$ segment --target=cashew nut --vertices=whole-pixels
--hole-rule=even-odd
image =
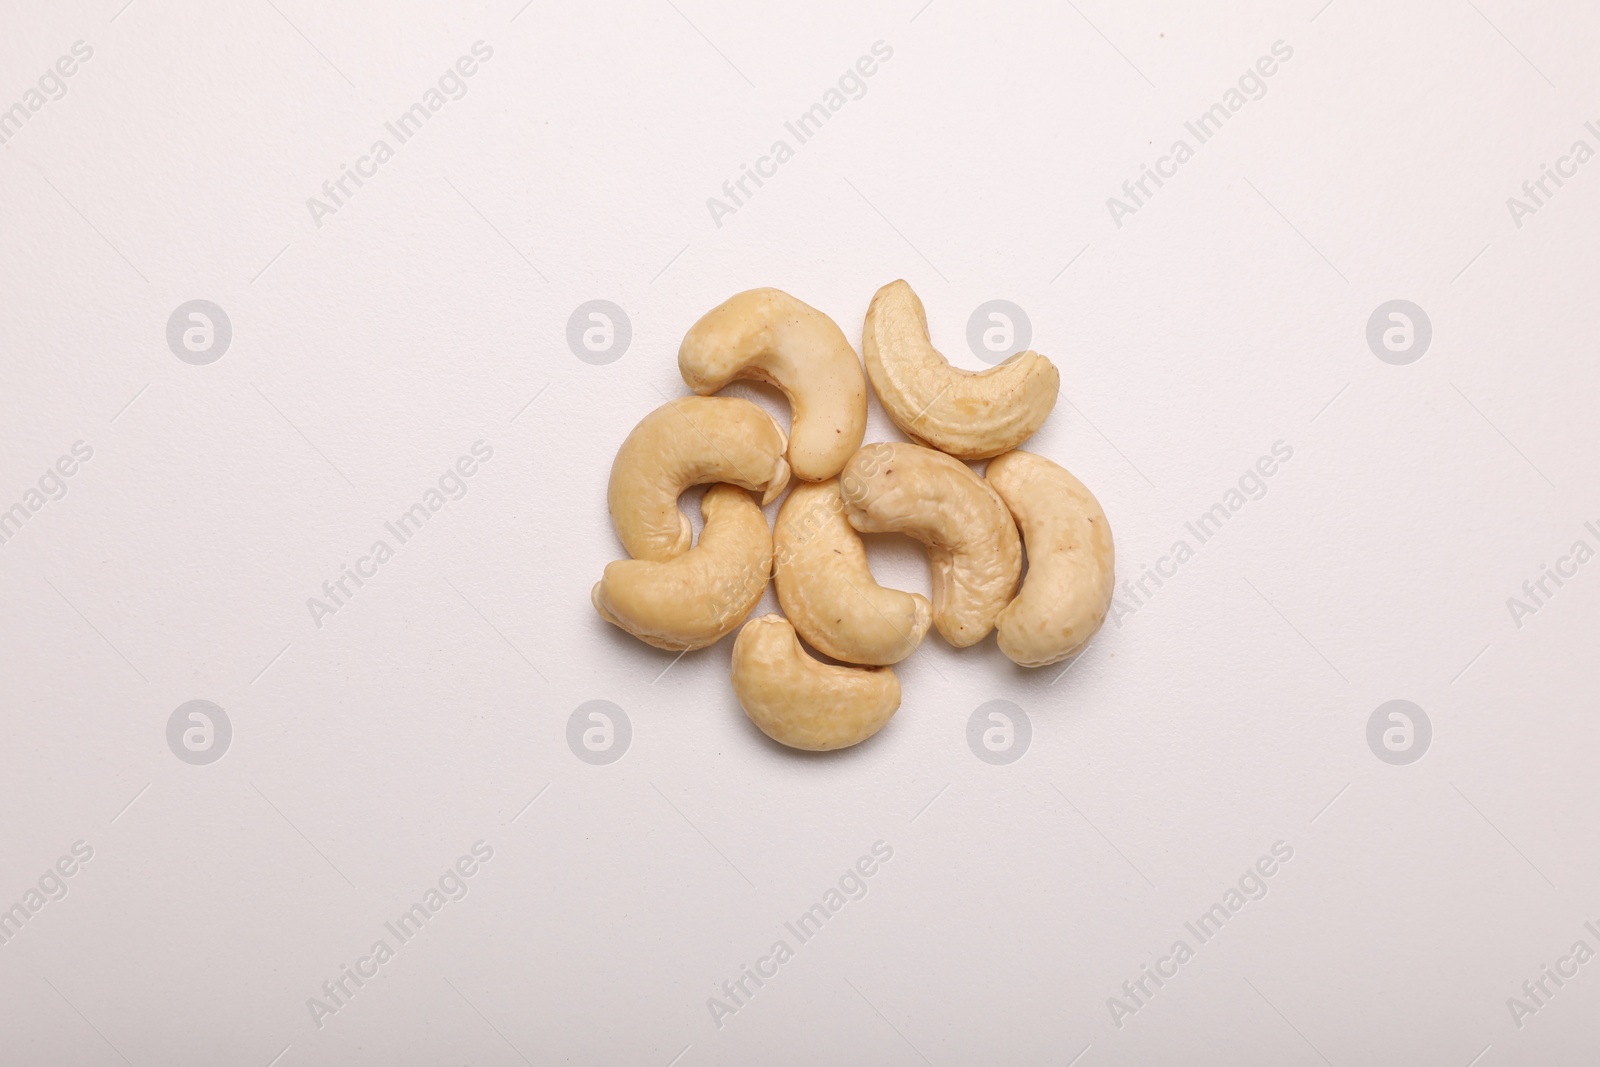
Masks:
[[[747,622],[735,640],[732,656],[732,685],[748,717],[768,736],[782,745],[819,752],[856,745],[879,731],[899,708],[901,693],[897,677],[889,667],[845,667],[820,663],[802,648],[792,625],[779,615],[771,614]]]
[[[905,658],[921,641],[931,621],[929,601],[920,595],[882,587],[871,577],[862,540],[846,519],[838,481],[831,479],[825,482],[795,485],[779,511],[774,530],[775,579],[778,599],[786,615],[806,641],[824,654],[849,663],[877,665],[893,664]]]
[[[791,475],[784,456],[788,439],[776,421],[760,406],[740,398],[694,396],[673,400],[647,415],[625,439],[613,463],[608,490],[609,509],[619,538],[629,555],[638,560],[667,561],[689,550],[692,538],[691,521],[677,506],[677,497],[691,485],[722,481],[763,493],[763,505],[780,496]]]
[[[606,566],[602,579],[592,588],[592,603],[601,617],[655,647],[677,651],[704,648],[734,630],[760,600],[771,571],[773,541],[764,514],[745,491],[728,484],[715,484],[705,492],[701,507],[706,522],[697,546],[666,562],[633,559],[613,561]]]
[[[1014,355],[996,367],[976,373],[954,367],[931,345],[924,305],[906,282],[898,279],[878,289],[869,306],[863,329],[863,353],[869,378],[888,416],[907,435],[961,459],[989,458],[1016,447],[1038,429],[1054,407],[1059,387],[1059,372],[1049,359],[1031,350]]]
[[[1101,626],[1112,601],[1114,578],[1114,548],[1111,528],[1097,499],[1075,476],[1050,460],[1028,452],[1012,451],[990,461],[985,477],[1016,518],[1028,554],[1028,571],[1019,594],[997,617],[997,641],[1002,652],[1021,666],[1036,667],[1058,662],[1082,646]]]
[[[908,443],[866,445],[848,462],[840,478],[848,522],[859,532],[901,532],[927,545],[932,579],[933,624],[951,645],[964,648],[980,641],[993,629],[996,617],[1014,596],[1021,567],[1021,545],[1015,523],[998,494],[963,463],[935,450]]]
[[[867,420],[866,385],[859,357],[837,324],[822,312],[775,288],[760,288],[738,293],[702,317],[686,334],[679,351],[679,365],[683,378],[697,394],[713,394],[736,378],[752,379],[773,384],[788,397],[792,413],[788,459],[794,476],[814,482],[835,476],[862,441]]]

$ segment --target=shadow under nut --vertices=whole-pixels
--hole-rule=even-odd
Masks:
[[[765,590],[771,570],[773,541],[763,512],[743,489],[720,483],[707,490],[701,506],[706,521],[698,545],[669,561],[623,560],[610,562],[591,592],[592,603],[602,618],[654,647],[677,651],[707,647],[735,629],[750,614]]]
[[[998,366],[974,373],[952,366],[931,343],[924,305],[905,280],[896,280],[879,289],[869,305],[863,328],[862,350],[869,379],[890,419],[909,436],[959,458],[973,460],[996,456],[1021,444],[1041,426],[1054,407],[1059,389],[1059,371],[1048,358],[1032,350],[1016,354]]]
[[[698,320],[685,336],[680,346],[679,367],[684,380],[698,394],[713,394],[735,379],[753,379],[776,386],[788,398],[792,412],[787,459],[796,478],[814,482],[835,476],[864,439],[867,413],[866,382],[860,359],[840,328],[829,316],[776,288],[758,288],[736,294]]]
[[[873,579],[860,536],[847,520],[837,479],[819,483],[795,485],[781,507],[774,527],[774,570],[777,595],[783,611],[800,635],[818,651],[845,662],[873,665],[893,664],[905,658],[920,644],[932,620],[929,601],[918,594],[882,587]]]
[[[773,501],[787,486],[790,474],[785,455],[788,437],[767,411],[743,398],[691,396],[673,400],[645,416],[624,441],[613,463],[608,489],[608,505],[617,536],[630,556],[638,560],[667,561],[689,550],[692,539],[691,522],[678,505],[678,498],[689,486],[720,481],[763,493],[763,504]]]
[[[930,563],[933,623],[947,642],[958,648],[977,644],[993,629],[995,619],[1014,596],[1021,570],[1021,542],[1011,514],[994,490],[960,461],[923,446],[906,443],[866,445],[849,461],[839,480],[848,522],[862,533],[900,533],[924,543]]]
[[[735,692],[749,719],[770,738],[789,747],[815,751],[830,751],[855,745],[879,732],[899,707],[901,696],[899,681],[890,667],[847,667],[821,663],[803,649],[792,625],[780,616],[771,614],[747,622],[735,641],[732,656],[731,681]]]

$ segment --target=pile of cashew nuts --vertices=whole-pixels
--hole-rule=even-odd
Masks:
[[[1051,413],[1059,390],[1059,371],[1045,356],[1027,350],[980,374],[954,368],[931,344],[923,303],[904,280],[879,288],[865,315],[861,359],[833,319],[784,292],[766,287],[737,294],[695,322],[680,346],[679,369],[695,395],[673,400],[647,415],[625,439],[613,463],[608,490],[609,512],[628,559],[609,563],[591,595],[599,616],[653,646],[669,650],[703,649],[740,627],[773,578],[783,612],[745,622],[732,647],[731,685],[748,716],[768,737],[796,749],[829,750],[855,745],[881,730],[902,702],[894,665],[912,654],[932,624],[952,647],[969,647],[996,630],[999,650],[1023,667],[1040,667],[1071,656],[1100,628],[1112,600],[1114,551],[1111,528],[1096,498],[1073,474],[1041,456],[1017,449]],[[933,598],[879,586],[870,573],[861,532],[909,535],[927,547]],[[789,431],[751,400],[713,395],[737,378],[777,386],[792,407]],[[913,441],[863,444],[869,379],[889,419]],[[690,486],[708,483],[698,544],[677,499]],[[761,507],[780,497],[796,479],[770,530]],[[982,478],[963,461],[990,460]],[[808,652],[802,640],[837,663],[825,663]]]

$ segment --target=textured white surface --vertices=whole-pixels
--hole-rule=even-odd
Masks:
[[[0,109],[19,102],[78,40],[94,52],[0,147],[0,510],[82,440],[94,455],[0,547],[6,743],[0,756],[0,909],[19,901],[78,840],[94,853],[0,950],[0,1058],[8,1063],[487,1064],[1583,1064],[1600,1048],[1600,960],[1516,1023],[1506,1002],[1600,925],[1595,700],[1600,564],[1587,563],[1517,628],[1506,602],[1600,523],[1595,284],[1600,163],[1588,162],[1518,228],[1505,202],[1600,121],[1599,18],[1589,5],[1476,0],[1000,5],[972,3],[315,4],[305,0],[0,5]],[[933,637],[899,669],[906,705],[881,736],[821,759],[778,750],[745,722],[727,687],[728,641],[675,663],[598,620],[587,591],[617,547],[603,506],[609,458],[636,419],[682,388],[675,346],[696,317],[740,288],[777,285],[834,316],[854,342],[876,286],[903,275],[925,299],[939,347],[968,368],[967,317],[985,300],[1013,300],[1062,371],[1063,402],[1032,444],[1094,489],[1115,527],[1121,578],[1136,581],[1279,440],[1294,456],[1141,607],[1106,628],[1066,676],[1013,668],[990,642],[958,654]],[[1105,205],[1280,40],[1293,57],[1120,228]],[[320,628],[306,606],[481,439],[494,456]],[[480,39],[493,56],[320,227],[306,205]],[[1391,767],[1367,747],[1368,717],[1391,698],[1425,708],[1434,738],[1420,762]],[[1394,298],[1426,309],[1433,343],[1416,363],[1389,366],[1367,348],[1367,317]],[[167,747],[168,717],[196,698],[225,708],[234,733],[223,759],[192,767]],[[968,750],[968,717],[988,700],[1014,701],[1033,726],[1025,758],[996,767]],[[176,359],[164,334],[174,308],[199,297],[226,310],[232,344],[207,366]],[[625,308],[633,339],[615,363],[581,362],[565,340],[568,315],[593,298]],[[582,763],[566,743],[568,716],[590,699],[625,709],[632,746],[609,766]],[[1279,840],[1294,854],[1208,944],[1185,930]],[[407,944],[385,929],[480,840],[493,855]],[[807,144],[785,129],[880,40],[893,54]],[[786,929],[879,840],[894,854],[808,942]],[[1182,937],[1195,955],[1118,1028],[1107,1002]],[[795,151],[720,227],[705,203],[781,137]],[[719,1028],[706,1003],[783,938],[794,955]],[[307,1003],[382,938],[395,955],[318,1026]],[[870,548],[880,582],[927,591],[919,556],[889,543]],[[868,439],[892,436],[875,408]]]

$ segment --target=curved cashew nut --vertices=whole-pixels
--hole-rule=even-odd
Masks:
[[[774,530],[775,580],[779,602],[795,629],[817,650],[836,659],[856,664],[883,665],[900,662],[920,643],[931,621],[929,601],[920,595],[882,587],[871,576],[863,543],[846,518],[837,479],[820,483],[795,485],[779,511]]]
[[[863,329],[863,353],[869,378],[887,414],[905,434],[961,459],[989,458],[1016,447],[1038,429],[1054,407],[1059,387],[1059,372],[1049,359],[1033,351],[1020,352],[994,368],[976,373],[954,367],[931,345],[924,305],[906,282],[898,279],[878,289],[869,306]]]
[[[764,493],[763,505],[779,496],[788,483],[790,471],[784,456],[788,439],[775,420],[757,404],[738,398],[696,396],[675,399],[645,416],[624,441],[614,461],[608,489],[609,509],[619,538],[631,558],[665,562],[689,550],[693,532],[688,518],[678,507],[677,498],[688,486],[721,481]]]
[[[1097,499],[1077,478],[1054,462],[1031,453],[1014,450],[992,460],[985,477],[1011,511],[1020,527],[1028,556],[1028,572],[1018,596],[997,617],[997,641],[1002,652],[1019,665],[1034,668],[1063,660],[1088,640],[1101,626],[1112,601],[1114,578],[1114,548],[1111,528]]]
[[[610,562],[592,591],[592,603],[601,617],[655,647],[676,651],[697,649],[712,644],[736,628],[752,610],[764,592],[771,569],[773,541],[764,514],[745,491],[728,484],[717,484],[708,489],[701,504],[706,523],[697,546],[666,562],[631,559]]]
[[[1013,597],[1021,569],[1021,545],[1015,523],[998,494],[961,462],[931,449],[908,443],[876,444],[863,447],[847,465],[840,479],[848,522],[859,532],[901,532],[926,544],[932,576],[933,623],[949,644],[963,648],[981,641],[993,628],[996,617]]]
[[[736,637],[732,657],[732,685],[747,715],[769,738],[794,748],[818,751],[834,750],[856,744],[879,732],[899,707],[901,695],[898,679],[890,667],[845,667],[821,663],[803,650],[791,624],[779,615],[770,614],[748,622]]]
[[[787,396],[792,410],[788,459],[795,477],[811,482],[834,477],[862,442],[867,421],[866,384],[859,358],[840,328],[830,317],[778,289],[760,288],[738,293],[702,317],[689,331],[680,346],[679,365],[684,380],[697,394],[713,394],[735,379],[746,378],[773,384]]]

